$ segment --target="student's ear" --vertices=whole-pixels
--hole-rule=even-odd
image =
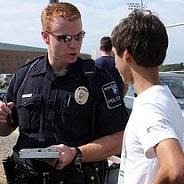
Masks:
[[[49,44],[49,37],[48,33],[47,33],[43,31],[41,33],[43,40],[46,44]]]
[[[131,61],[132,57],[127,49],[125,49],[124,54],[123,54],[126,61],[129,62]]]

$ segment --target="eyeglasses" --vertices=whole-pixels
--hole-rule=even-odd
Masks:
[[[84,37],[85,35],[85,31],[81,31],[81,32],[75,35],[66,35],[68,34],[62,35],[57,35],[51,32],[46,32],[52,35],[54,37],[59,41],[62,41],[66,43],[69,42],[71,42],[73,38],[77,41],[81,41]]]

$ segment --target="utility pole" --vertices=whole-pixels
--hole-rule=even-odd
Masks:
[[[136,2],[131,3],[127,3],[128,6],[128,10],[133,10],[137,9],[144,10],[142,9],[146,8],[146,6],[143,2],[143,0],[141,0],[140,3],[134,3]]]
[[[60,1],[58,0],[50,0],[50,3],[58,3]]]
[[[140,9],[143,10],[143,0],[141,0],[141,2]]]

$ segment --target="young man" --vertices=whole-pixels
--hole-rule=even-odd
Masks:
[[[138,95],[135,99],[132,112],[129,119],[124,135],[120,170],[118,184],[184,184],[184,159],[183,148],[184,120],[181,113],[181,110],[176,100],[171,93],[167,86],[160,85],[159,76],[159,70],[158,66],[163,63],[168,45],[168,37],[165,27],[158,17],[153,14],[149,11],[145,11],[135,10],[126,18],[121,21],[114,29],[112,33],[112,41],[116,64],[126,83],[132,83]]]
[[[120,153],[122,141],[123,131],[127,120],[127,116],[123,116],[124,112],[115,82],[109,74],[98,68],[94,68],[94,61],[83,61],[79,56],[82,43],[85,33],[82,28],[81,14],[73,4],[60,2],[50,4],[43,10],[41,15],[42,27],[42,37],[48,48],[48,54],[37,58],[18,69],[11,82],[7,94],[7,103],[0,102],[0,135],[4,136],[8,135],[19,126],[19,135],[18,140],[14,148],[14,157],[16,165],[16,173],[15,179],[17,183],[39,183],[37,184],[46,183],[56,184],[60,183],[73,184],[82,184],[103,182],[103,177],[105,173],[103,160],[112,155]],[[33,159],[23,159],[19,158],[19,151],[24,148],[44,148],[53,146],[59,153],[59,160],[53,159],[46,161],[50,164]],[[13,122],[8,120],[11,114]]]

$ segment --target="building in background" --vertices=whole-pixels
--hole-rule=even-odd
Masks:
[[[32,59],[41,55],[45,54],[47,51],[47,49],[37,47],[33,47],[20,45],[5,43],[0,42],[0,73],[14,73],[17,69],[19,67],[27,62]],[[91,55],[87,54],[81,53],[80,57],[81,57],[85,59],[91,58]]]
[[[6,43],[1,43],[0,41],[0,73],[14,73],[17,69],[20,66],[26,63],[27,62],[31,59],[40,55],[43,55],[47,50],[42,48],[25,46],[12,44]]]

